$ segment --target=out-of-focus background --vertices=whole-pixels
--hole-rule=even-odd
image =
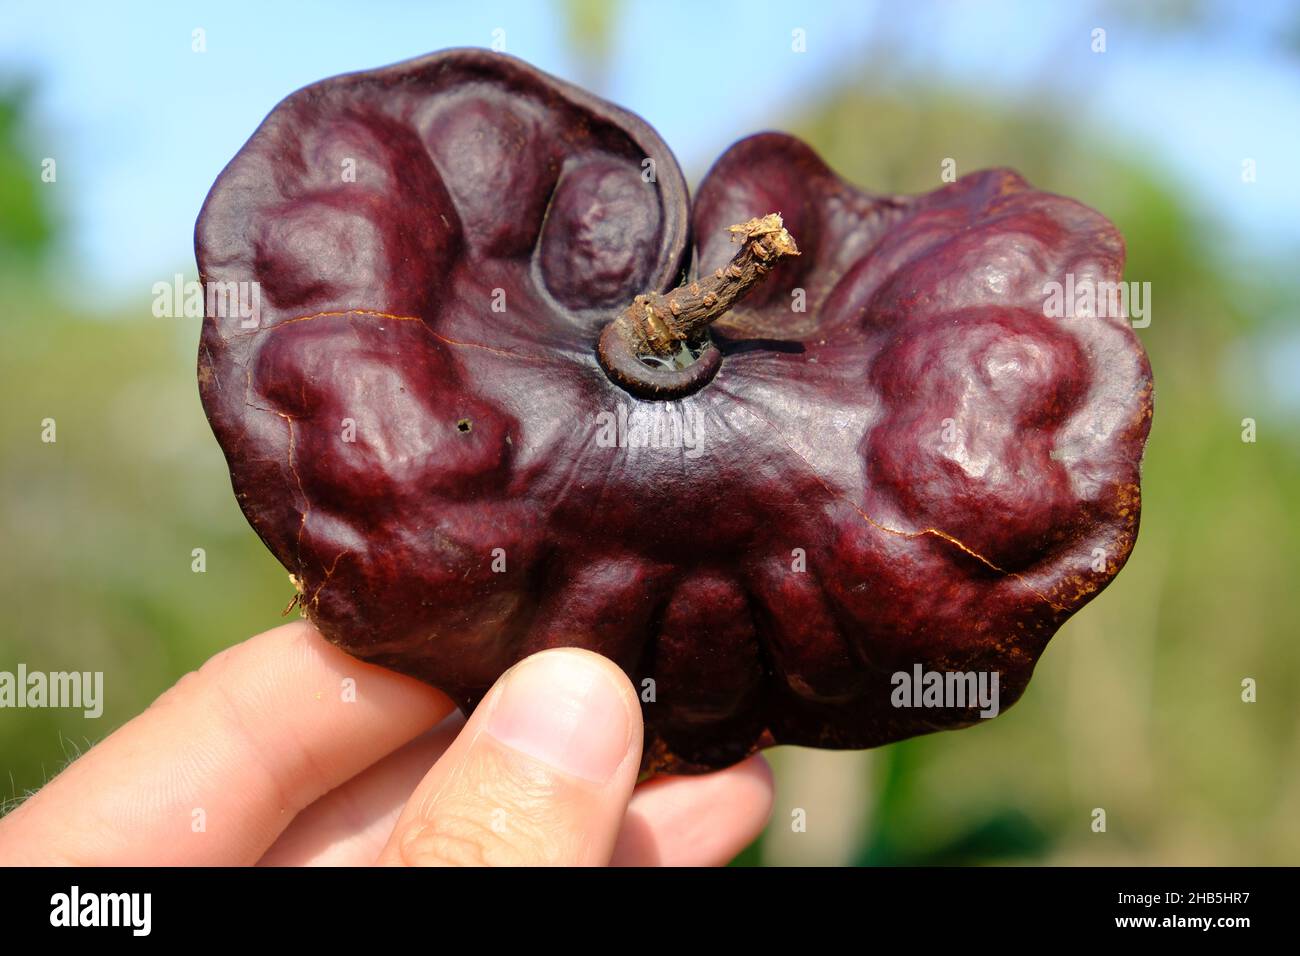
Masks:
[[[1300,9],[1286,2],[934,3],[602,2],[427,4],[423,3],[6,4],[0,45],[0,670],[104,670],[107,706],[98,721],[67,710],[0,710],[0,798],[16,801],[218,649],[279,622],[291,586],[242,518],[198,401],[194,371],[199,320],[153,317],[153,283],[195,279],[192,224],[211,181],[273,105],[301,84],[451,46],[493,44],[642,114],[674,149],[693,185],[729,142],[764,127],[801,134],[847,179],[881,193],[933,190],[948,158],[960,174],[991,165],[1015,166],[1037,186],[1076,197],[1115,220],[1129,243],[1128,279],[1152,283],[1152,324],[1140,332],[1156,374],[1156,414],[1144,470],[1142,535],[1124,573],[1054,638],[1023,701],[993,722],[861,753],[773,750],[780,789],[773,823],[740,863],[931,864],[943,863],[1294,864],[1300,861],[1300,636],[1296,605],[1300,565],[1300,111]],[[1093,832],[1093,809],[1106,809],[1107,832]],[[1257,681],[1257,701],[1242,701],[1244,679]],[[205,549],[206,571],[192,571],[194,548]],[[42,441],[45,419],[55,420],[57,442]]]

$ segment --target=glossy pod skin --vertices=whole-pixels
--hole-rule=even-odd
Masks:
[[[753,136],[729,148],[703,181],[693,206],[673,155],[644,121],[505,55],[462,49],[310,85],[279,104],[216,181],[196,224],[196,251],[202,281],[259,283],[259,321],[208,314],[197,366],[201,395],[245,516],[299,586],[301,608],[328,639],[361,658],[425,679],[471,709],[506,667],[555,645],[583,645],[619,662],[645,697],[645,770],[683,773],[721,768],[773,743],[860,749],[978,721],[980,707],[894,707],[896,671],[998,672],[1001,710],[1019,698],[1049,637],[1118,573],[1133,547],[1139,521],[1139,469],[1153,404],[1146,353],[1123,317],[1047,317],[1044,284],[1120,281],[1124,242],[1106,218],[1072,200],[1037,191],[1006,169],[974,173],[924,196],[871,196],[841,181],[803,143],[778,133]],[[690,393],[668,400],[638,398],[611,381],[594,354],[601,331],[639,292],[663,292],[729,262],[728,225],[779,210],[803,254],[782,263],[711,331],[720,362]]]

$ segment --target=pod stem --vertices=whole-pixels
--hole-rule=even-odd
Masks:
[[[598,347],[600,363],[617,383],[637,393],[665,397],[680,389],[667,387],[665,374],[653,375],[655,365],[677,375],[687,371],[706,349],[716,352],[704,333],[708,325],[729,311],[784,258],[800,255],[795,241],[783,224],[781,214],[773,213],[728,228],[733,241],[740,243],[740,248],[728,264],[705,277],[684,284],[666,293],[650,292],[637,295],[629,306],[603,330]],[[699,378],[696,374],[683,376],[682,385]]]

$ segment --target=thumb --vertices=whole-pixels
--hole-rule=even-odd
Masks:
[[[615,664],[595,653],[569,648],[545,651],[523,660],[506,672],[476,709],[461,733],[417,788],[404,809],[378,862],[389,865],[602,865],[609,862],[638,773],[643,729],[637,696],[628,679]]]

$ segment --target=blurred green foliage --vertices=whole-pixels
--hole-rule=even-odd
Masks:
[[[104,671],[106,708],[100,720],[84,719],[78,711],[6,710],[0,724],[1,783],[11,799],[37,786],[59,769],[69,749],[74,753],[147,706],[162,690],[224,646],[281,621],[279,613],[293,593],[284,572],[250,531],[234,501],[222,456],[204,421],[195,383],[197,320],[152,318],[147,299],[137,311],[97,317],[72,313],[47,291],[8,281],[0,294],[6,346],[0,353],[5,410],[0,419],[0,538],[0,595],[8,618],[0,638],[0,668],[12,671],[19,661],[39,670]],[[194,548],[205,548],[206,572],[191,571]],[[54,419],[56,442],[42,442],[44,420]]]
[[[44,187],[39,177],[30,173],[40,165],[23,136],[30,132],[32,88],[29,83],[10,83],[0,88],[0,262],[15,266],[31,266],[49,251],[55,232],[55,215],[42,192]]]
[[[942,159],[952,157],[962,174],[985,166],[1013,165],[1037,186],[1077,197],[1113,218],[1128,240],[1129,279],[1153,283],[1153,322],[1142,333],[1156,374],[1156,414],[1145,466],[1143,527],[1130,563],[1113,585],[1056,636],[1022,702],[995,721],[862,754],[775,751],[780,796],[769,836],[745,853],[740,862],[1278,864],[1300,860],[1300,656],[1292,601],[1300,567],[1300,459],[1294,422],[1226,387],[1224,360],[1241,342],[1268,342],[1280,304],[1299,299],[1296,278],[1279,264],[1261,263],[1239,276],[1223,258],[1215,225],[1181,184],[1147,157],[1073,123],[1069,104],[1041,98],[1007,107],[922,82],[891,82],[866,73],[847,76],[807,111],[772,122],[806,137],[845,178],[880,193],[936,188]],[[144,277],[138,299],[103,316],[77,313],[29,268],[49,249],[57,216],[46,206],[21,137],[24,95],[0,96],[0,295],[5,344],[0,353],[4,414],[0,418],[0,589],[9,620],[0,635],[0,668],[104,670],[108,705],[100,721],[56,710],[9,711],[0,725],[7,797],[20,797],[221,647],[277,623],[293,588],[236,509],[222,457],[203,418],[193,377],[198,321],[152,317]],[[791,810],[815,806],[805,842],[790,838]],[[1259,442],[1241,442],[1241,418],[1259,418]],[[1259,703],[1240,701],[1244,677],[1259,681]],[[1107,811],[1107,833],[1091,832],[1094,808]],[[57,442],[41,442],[42,421],[56,421]],[[206,551],[206,572],[191,570],[195,548]]]
[[[612,50],[613,36],[622,5],[618,0],[560,0],[561,20],[565,27],[567,44],[584,73],[583,84],[595,90],[602,87]]]

